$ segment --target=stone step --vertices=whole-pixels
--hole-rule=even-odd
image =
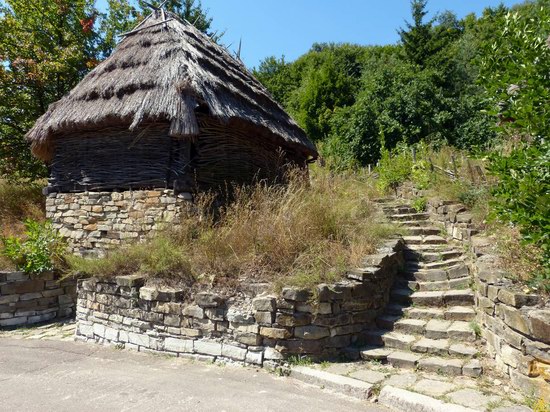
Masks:
[[[433,223],[429,220],[417,220],[405,221],[391,220],[390,218],[390,222],[396,225],[400,225],[400,226],[405,228],[414,227],[433,227]]]
[[[389,216],[393,215],[397,215],[410,214],[416,213],[415,209],[407,205],[397,205],[395,206],[384,206],[382,209],[385,214]]]
[[[447,240],[443,237],[438,235],[429,235],[425,236],[421,235],[409,235],[403,237],[403,239],[407,245],[446,245],[448,244]]]
[[[474,293],[469,289],[462,290],[460,289],[453,289],[445,291],[422,291],[412,292],[411,290],[403,289],[396,289],[391,292],[392,298],[395,298],[398,303],[406,304],[411,303],[417,306],[429,306],[433,307],[454,306],[462,306],[473,305],[474,301]]]
[[[437,319],[442,319],[454,321],[459,321],[470,322],[475,319],[476,313],[472,306],[453,306],[448,308],[434,308],[430,307],[426,308],[418,307],[402,307],[403,316],[407,318],[424,320]]]
[[[444,245],[422,244],[407,244],[405,250],[408,250],[413,251],[418,253],[431,252],[439,252],[444,250],[448,250],[448,245]]]
[[[360,352],[363,360],[374,360],[390,364],[394,367],[406,369],[417,369],[454,376],[466,375],[465,376],[477,377],[481,375],[483,370],[480,362],[476,359],[471,359],[453,356],[439,356],[431,354],[413,353],[415,352],[397,350],[393,351],[379,348],[366,348]]]
[[[419,250],[405,249],[404,254],[406,262],[407,261],[417,262],[426,264],[437,263],[450,260],[459,258],[463,256],[464,252],[459,250],[453,249],[448,249],[436,251],[425,251]]]
[[[410,350],[412,345],[417,341],[417,337],[409,334],[406,334],[394,331],[388,331],[382,335],[382,340],[385,348],[392,348],[406,351]]]
[[[407,227],[408,233],[413,236],[424,235],[438,235],[441,233],[441,229],[427,225],[428,226],[417,226]]]
[[[459,278],[450,280],[440,281],[436,281],[420,282],[408,281],[414,284],[415,290],[424,291],[435,291],[458,290],[466,289],[470,288],[470,283],[471,279],[468,275],[468,277]]]
[[[398,214],[390,215],[389,217],[392,221],[401,222],[408,222],[425,221],[429,219],[429,214],[425,213],[406,213],[404,214]]]
[[[468,269],[464,263],[452,266],[448,268],[424,269],[426,268],[411,267],[407,268],[399,274],[407,280],[414,280],[422,282],[426,282],[450,280],[465,277],[469,277],[469,273]]]
[[[425,262],[408,260],[405,263],[404,271],[409,273],[418,271],[423,270],[439,269],[448,270],[456,267],[461,265],[464,266],[465,264],[462,259],[449,259],[433,262]]]
[[[406,319],[401,319],[395,322],[393,326],[393,329],[398,332],[405,334],[420,335],[424,333],[425,327],[428,321],[418,319],[414,319],[404,318]]]

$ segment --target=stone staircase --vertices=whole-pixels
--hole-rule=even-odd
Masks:
[[[390,303],[383,314],[376,319],[377,329],[370,331],[367,337],[369,346],[360,352],[364,360],[375,360],[401,368],[417,369],[450,375],[463,375],[476,377],[482,374],[482,366],[477,357],[482,350],[472,323],[475,317],[474,294],[470,287],[471,279],[461,247],[450,242],[441,235],[441,229],[434,225],[427,213],[418,213],[408,205],[386,203],[381,205],[389,220],[406,228],[408,235],[404,237],[406,248],[404,254],[406,262],[403,270],[397,277],[392,290]]]

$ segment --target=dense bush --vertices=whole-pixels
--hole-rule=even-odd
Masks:
[[[56,264],[60,262],[65,251],[65,245],[58,233],[54,230],[49,222],[39,222],[28,220],[25,223],[26,230],[24,239],[13,236],[2,238],[3,246],[1,253],[13,261],[17,268],[31,274],[37,274],[55,269]]]

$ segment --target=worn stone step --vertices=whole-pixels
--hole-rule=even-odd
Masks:
[[[410,350],[411,346],[417,339],[415,336],[397,332],[393,331],[391,332],[387,332],[382,335],[382,339],[386,348],[393,348],[401,350]]]
[[[394,215],[399,215],[416,213],[416,210],[410,206],[406,205],[398,205],[396,206],[385,206],[382,208],[383,212],[389,216]]]
[[[424,329],[427,322],[424,320],[407,318],[405,319],[401,319],[396,321],[393,326],[393,329],[398,332],[405,334],[415,334],[420,335],[424,333]]]
[[[396,296],[401,299],[401,303],[411,302],[415,305],[422,306],[466,306],[474,303],[474,295],[472,291],[468,289],[462,290],[456,290],[456,289],[444,291],[418,291],[411,294],[409,289],[409,294],[405,293],[405,289],[400,289]]]
[[[471,358],[478,356],[479,353],[476,347],[470,344],[455,343],[450,345],[449,350],[449,354],[453,356],[459,356]]]
[[[423,355],[422,353],[418,353],[407,351],[394,351],[386,356],[387,362],[396,368],[409,369],[417,369],[453,376],[458,376],[462,375],[474,377],[479,377],[482,373],[482,367],[480,363],[477,359],[471,359],[460,357],[455,357],[447,355],[439,356],[431,354]]]
[[[422,337],[411,346],[411,350],[414,352],[431,354],[442,355],[448,355],[449,351],[450,343],[448,339],[433,339]]]
[[[476,335],[470,323],[465,321],[454,321],[448,329],[447,332],[447,336],[451,339],[456,341],[460,340],[461,341],[465,341],[472,342],[476,340]]]
[[[434,223],[429,220],[422,220],[400,221],[390,220],[393,224],[400,225],[403,227],[407,228],[412,227],[432,227]]]
[[[404,252],[409,252],[404,254],[406,260],[418,261],[427,264],[433,263],[437,263],[450,260],[459,258],[463,255],[463,251],[452,249],[430,252],[432,251],[413,251],[409,249]]]
[[[469,322],[474,320],[476,315],[475,309],[470,306],[453,306],[449,308],[444,312],[444,319],[448,320],[463,321]]]
[[[448,280],[448,276],[447,271],[440,269],[428,269],[430,270],[422,269],[418,270],[416,267],[412,270],[407,270],[401,273],[407,279],[413,279],[417,281],[426,282],[439,281],[443,281]]]
[[[429,214],[425,213],[405,213],[403,214],[397,214],[391,215],[389,216],[391,220],[401,222],[420,221],[424,221],[429,219]]]
[[[414,236],[419,235],[438,235],[441,233],[441,229],[427,225],[428,226],[412,226],[407,228],[409,234]]]
[[[464,261],[462,258],[458,257],[453,257],[455,258],[446,258],[439,261],[430,262],[426,262],[423,267],[426,269],[434,269],[443,268],[448,269],[458,265],[464,265]]]
[[[405,316],[412,319],[430,320],[431,319],[443,319],[445,312],[442,308],[421,308],[411,307],[405,309]]]
[[[464,277],[455,279],[440,281],[417,282],[411,281],[407,281],[415,285],[415,290],[424,291],[443,291],[455,289],[457,290],[462,289],[468,289],[470,286],[471,277]]]
[[[363,360],[374,360],[384,362],[387,360],[388,355],[390,355],[394,350],[385,348],[378,347],[367,347],[360,350],[360,355]]]
[[[447,241],[444,237],[437,235],[426,235],[428,236],[420,235],[410,235],[402,237],[407,245],[427,245],[442,246],[449,245]]]

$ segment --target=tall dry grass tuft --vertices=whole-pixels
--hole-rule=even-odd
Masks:
[[[215,284],[228,282],[233,283],[243,278],[306,286],[321,282],[333,281],[341,277],[346,269],[359,264],[364,256],[374,251],[380,240],[392,233],[393,229],[377,219],[373,205],[368,201],[367,194],[372,193],[372,181],[355,175],[332,175],[322,170],[316,170],[308,181],[300,172],[292,172],[287,185],[271,186],[259,183],[253,186],[233,188],[231,202],[220,208],[213,208],[214,198],[211,194],[199,195],[196,201],[196,211],[184,218],[179,227],[166,234],[186,257],[187,266],[196,278]],[[89,261],[87,269],[77,263],[73,269],[96,275],[98,271],[89,267],[95,263]],[[156,276],[160,275],[152,270],[151,275]],[[132,246],[125,253],[131,254]],[[95,265],[103,265],[99,260]]]

